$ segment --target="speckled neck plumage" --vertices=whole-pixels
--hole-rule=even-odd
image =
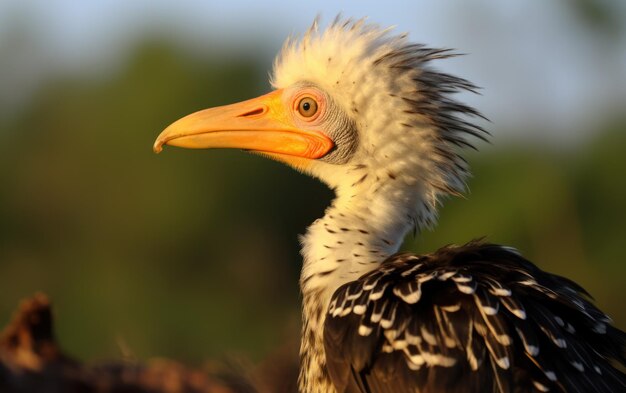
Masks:
[[[404,204],[395,204],[385,200],[384,205],[394,206],[393,211],[382,211],[371,207],[382,204],[381,198],[388,199],[393,193],[372,191],[368,194],[360,194],[358,198],[352,198],[340,195],[327,210],[324,217],[315,221],[302,238],[302,252],[304,260],[300,283],[303,296],[303,327],[300,353],[301,361],[299,384],[301,392],[335,392],[326,369],[326,360],[323,341],[323,330],[326,313],[332,295],[341,285],[350,282],[375,269],[390,255],[396,252],[401,244],[405,235],[413,226],[415,222],[414,216],[419,213]],[[389,178],[384,183],[393,183],[396,179]],[[386,184],[387,188],[393,184]]]

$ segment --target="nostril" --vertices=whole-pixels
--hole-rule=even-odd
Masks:
[[[246,117],[258,115],[262,114],[265,112],[265,108],[261,107],[242,114],[237,117]]]

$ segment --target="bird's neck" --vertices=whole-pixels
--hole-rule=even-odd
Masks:
[[[305,296],[309,293],[323,293],[326,301],[338,287],[357,278],[378,267],[385,258],[397,251],[410,227],[410,222],[406,219],[399,223],[384,217],[376,217],[382,213],[371,210],[369,203],[358,206],[352,204],[342,205],[336,202],[328,209],[324,217],[315,221],[308,229],[306,234],[302,239],[302,252],[304,260],[300,282],[302,291]]]
[[[325,366],[326,362],[323,344],[323,328],[326,311],[333,293],[343,284],[357,279],[364,274],[376,268],[390,255],[398,251],[404,237],[414,224],[414,201],[400,200],[381,200],[382,196],[391,193],[365,194],[358,200],[344,193],[340,193],[327,210],[324,217],[315,221],[308,229],[306,234],[302,239],[302,252],[304,263],[301,274],[300,284],[303,295],[303,325],[301,354],[300,390],[304,392],[334,391]],[[310,386],[324,386],[320,390]]]

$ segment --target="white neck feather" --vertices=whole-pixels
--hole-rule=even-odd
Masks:
[[[327,306],[331,296],[339,286],[357,279],[364,274],[376,268],[390,255],[397,252],[406,234],[415,225],[416,210],[418,206],[413,188],[404,192],[400,189],[393,191],[397,182],[390,179],[386,182],[380,180],[371,182],[378,184],[377,188],[369,187],[367,180],[357,186],[370,189],[366,194],[362,189],[357,193],[347,192],[338,188],[337,196],[323,218],[316,220],[308,229],[306,234],[302,239],[302,252],[304,263],[301,274],[301,288],[305,298],[309,292],[321,297],[323,307]],[[348,191],[355,191],[353,186]]]
[[[332,295],[341,285],[357,279],[364,274],[376,268],[390,255],[396,252],[400,246],[406,233],[412,228],[419,213],[417,207],[422,206],[416,198],[414,187],[406,187],[406,183],[398,179],[387,178],[385,182],[375,178],[371,180],[372,184],[365,180],[345,189],[337,188],[337,196],[323,218],[316,220],[308,229],[306,234],[302,239],[302,252],[304,260],[300,283],[303,296],[303,327],[301,349],[300,391],[308,393],[319,392],[334,392],[326,367],[326,360],[323,341],[323,328],[327,309]],[[360,192],[353,192],[355,187],[360,188]]]

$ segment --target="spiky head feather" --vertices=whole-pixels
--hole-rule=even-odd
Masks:
[[[320,29],[317,19],[301,39],[288,38],[275,62],[272,83],[275,88],[284,88],[302,82],[312,83],[329,94],[354,122],[358,131],[358,149],[344,168],[365,167],[373,176],[361,187],[375,187],[372,180],[392,177],[406,183],[407,192],[419,195],[416,199],[418,213],[415,218],[421,226],[431,226],[436,218],[436,205],[442,196],[451,194],[458,195],[465,190],[465,179],[469,173],[465,160],[460,155],[460,148],[473,146],[466,139],[471,135],[485,140],[486,132],[479,126],[469,121],[467,117],[483,117],[478,111],[454,99],[453,94],[462,91],[476,92],[476,86],[466,80],[435,70],[431,65],[432,61],[455,56],[449,49],[435,49],[409,42],[406,34],[393,34],[392,28],[384,29],[363,19],[355,20],[338,17],[325,29]],[[338,170],[337,166],[321,164],[312,171],[340,192],[354,183],[355,177]]]

